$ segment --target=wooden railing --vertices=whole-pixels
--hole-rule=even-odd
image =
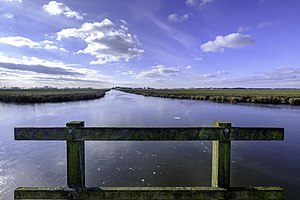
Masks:
[[[237,127],[232,127],[230,123],[215,121],[213,127],[108,127],[84,127],[84,121],[74,121],[66,124],[66,127],[56,128],[15,128],[15,140],[65,140],[67,147],[67,183],[68,187],[51,188],[33,187],[26,188],[22,187],[16,189],[14,193],[15,199],[120,199],[189,199],[284,199],[284,192],[282,188],[278,187],[230,187],[231,141],[236,141],[245,140],[249,141],[256,140],[284,140],[284,128],[278,128]],[[88,140],[97,141],[184,141],[207,140],[212,141],[212,164],[211,187],[111,187],[89,188],[85,187],[85,146],[84,142]]]

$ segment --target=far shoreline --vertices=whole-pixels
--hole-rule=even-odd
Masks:
[[[53,90],[31,89],[18,89],[16,90],[0,90],[0,102],[5,103],[27,103],[31,104],[36,103],[56,103],[87,100],[98,99],[104,97],[106,92],[111,89],[59,89]]]
[[[116,89],[124,92],[147,96],[164,98],[179,99],[202,100],[206,100],[214,102],[223,103],[244,103],[267,104],[275,104],[296,105],[300,105],[300,90],[296,89],[233,89],[172,89],[156,89],[126,88],[116,88]]]

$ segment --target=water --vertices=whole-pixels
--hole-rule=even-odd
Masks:
[[[285,127],[285,141],[232,142],[231,186],[280,186],[285,189],[286,199],[298,199],[300,193],[300,106],[266,106],[222,104],[203,101],[160,99],[162,98],[147,97],[110,90],[104,98],[96,100],[76,102],[26,105],[8,104],[0,103],[0,199],[13,199],[13,189],[22,186],[66,186],[66,152],[65,141],[14,141],[13,132],[13,127],[30,126],[65,126],[66,122],[77,120],[85,121],[87,126],[212,126],[213,120],[223,120],[232,122],[233,126]],[[200,142],[86,142],[86,183],[87,187],[98,186],[210,186],[211,164],[211,142]]]

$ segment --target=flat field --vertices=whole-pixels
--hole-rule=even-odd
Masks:
[[[104,96],[106,91],[109,91],[106,89],[70,89],[48,90],[39,90],[29,89],[23,90],[19,89],[21,90],[0,90],[0,101],[3,102],[26,103],[34,103],[57,102],[62,102],[69,101],[86,100],[100,98]]]
[[[296,89],[121,89],[122,91],[132,93],[139,94],[147,96],[151,96],[167,98],[188,99],[204,100],[208,100],[218,102],[227,102],[234,103],[243,102],[254,103],[277,104],[283,104],[300,105],[300,90]]]
[[[78,93],[82,94],[89,93],[94,93],[102,90],[93,89],[89,90],[81,89],[83,90],[78,89],[74,90],[31,90],[27,89],[23,90],[19,89],[21,90],[0,90],[0,95],[24,95],[28,96],[33,95],[48,95],[65,94],[71,94]]]

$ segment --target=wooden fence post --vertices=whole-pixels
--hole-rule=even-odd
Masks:
[[[212,141],[212,179],[211,186],[214,187],[230,188],[230,176],[231,146],[231,141]],[[229,128],[231,127],[231,123],[230,123],[215,121],[214,124],[215,127],[220,127]],[[228,129],[228,132],[224,134],[230,134]]]
[[[75,122],[70,122],[65,125],[69,128],[68,132],[69,140],[67,140],[67,183],[68,187],[73,188],[78,188],[85,187],[85,146],[84,141],[74,141],[72,140],[74,136],[74,129],[82,127],[84,127],[84,121],[73,121]]]

